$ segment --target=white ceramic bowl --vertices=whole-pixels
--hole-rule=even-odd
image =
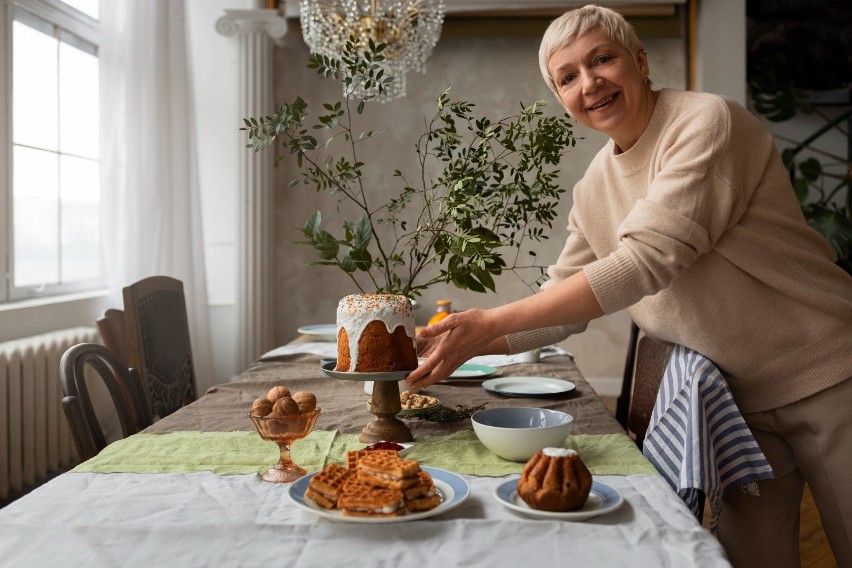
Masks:
[[[562,447],[571,432],[573,424],[573,416],[564,412],[549,409],[522,407],[488,408],[477,412],[471,418],[474,430],[478,438],[488,449],[504,459],[519,462],[526,462],[537,451],[546,447]]]

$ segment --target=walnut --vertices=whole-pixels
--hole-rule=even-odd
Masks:
[[[299,415],[299,408],[296,402],[288,396],[277,399],[273,405],[272,412],[274,417],[281,418],[288,416]]]
[[[306,391],[298,391],[292,395],[292,400],[296,401],[300,413],[308,413],[314,410],[317,402],[316,397],[313,393]]]
[[[291,397],[290,390],[283,386],[279,386],[272,387],[267,394],[266,397],[269,401],[274,402],[283,397]]]
[[[260,397],[255,400],[252,405],[251,410],[252,415],[261,417],[266,416],[271,412],[273,407],[273,403],[264,397]]]

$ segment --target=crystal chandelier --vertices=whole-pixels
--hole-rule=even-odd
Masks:
[[[312,53],[339,58],[345,44],[353,36],[360,45],[366,46],[369,40],[387,45],[384,54],[386,59],[380,63],[386,76],[391,76],[395,79],[387,87],[383,95],[374,88],[355,95],[373,95],[372,100],[386,101],[406,96],[406,72],[413,71],[425,72],[425,64],[440,36],[444,15],[444,0],[300,0],[300,16],[303,36]]]

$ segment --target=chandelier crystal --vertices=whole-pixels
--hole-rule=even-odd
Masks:
[[[379,94],[375,87],[355,93],[356,96],[372,96],[371,100],[386,101],[406,96],[406,73],[410,71],[425,72],[425,63],[439,39],[444,18],[444,0],[300,0],[300,16],[303,36],[312,53],[339,58],[349,37],[354,37],[359,45],[366,46],[370,40],[388,45],[383,53],[386,59],[380,63],[385,75],[395,79],[386,88],[384,94]]]

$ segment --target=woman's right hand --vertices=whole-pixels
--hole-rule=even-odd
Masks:
[[[484,350],[499,334],[494,331],[496,326],[491,322],[488,310],[470,309],[450,315],[439,322],[421,329],[417,339],[418,351],[427,356],[426,360],[407,376],[406,381],[414,388],[423,388],[446,378],[460,366],[472,357],[482,354]]]
[[[424,337],[420,332],[416,337],[416,348],[418,357],[427,357],[433,353],[443,339],[443,336],[431,337]]]

